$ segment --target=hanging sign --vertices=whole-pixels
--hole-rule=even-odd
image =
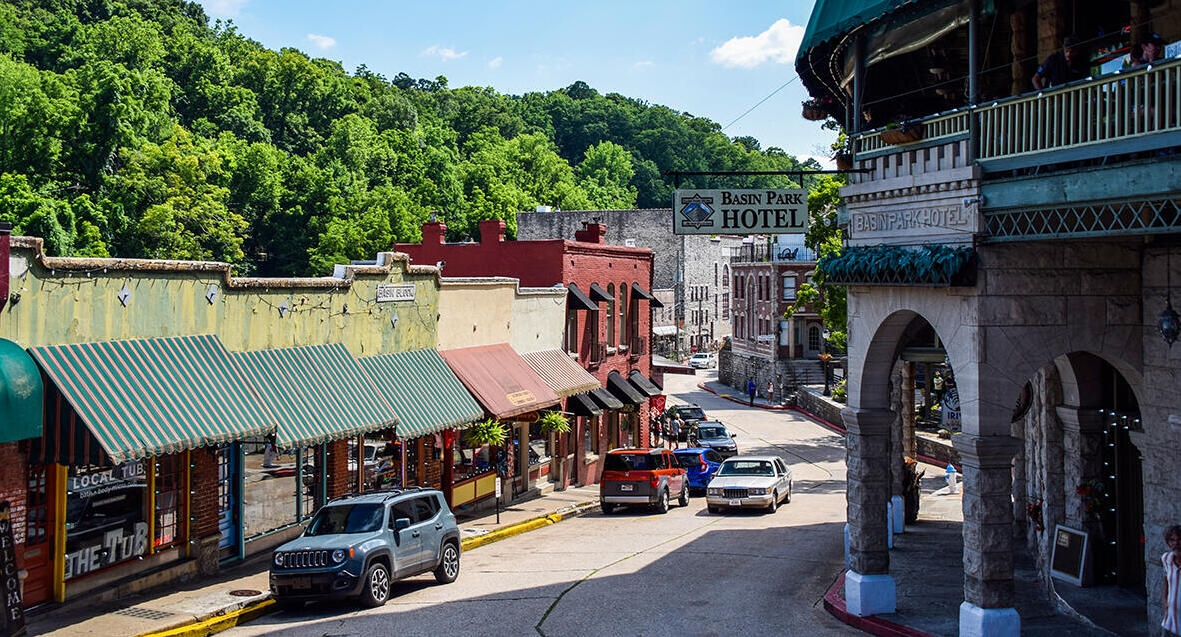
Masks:
[[[960,401],[957,388],[951,387],[946,390],[943,396],[941,411],[943,428],[953,431],[960,431],[962,427],[962,415]]]
[[[806,189],[787,189],[739,190],[724,189],[708,190],[676,190],[673,196],[673,232],[678,235],[699,234],[711,235],[716,234],[801,234],[807,232],[809,221]]]
[[[4,630],[4,635],[25,635],[25,620],[22,608],[22,599],[18,574],[19,570],[16,561],[11,519],[11,508],[8,501],[2,501],[0,505],[0,566],[4,599],[4,609],[5,613]]]
[[[404,301],[415,301],[416,286],[413,284],[378,284],[376,290],[376,302],[380,303]]]

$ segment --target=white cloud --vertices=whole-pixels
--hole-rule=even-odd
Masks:
[[[337,42],[334,38],[327,36],[318,34],[308,33],[306,37],[311,42],[320,49],[326,50],[335,46]]]
[[[453,48],[445,47],[436,44],[428,47],[419,54],[425,56],[438,56],[443,62],[461,58],[467,55],[468,51],[457,52]]]
[[[231,18],[236,17],[240,14],[242,7],[250,0],[202,0],[203,7],[210,16],[216,18]]]
[[[503,57],[497,56],[499,57],[494,58],[487,63],[487,66],[491,69],[497,69],[502,65],[503,61]]]
[[[642,60],[634,63],[634,67],[638,69],[643,68],[654,66],[654,62],[651,60]]]
[[[783,64],[791,64],[801,43],[805,27],[791,24],[786,18],[781,18],[759,35],[734,37],[712,50],[710,54],[713,61],[727,67],[753,68],[768,62]]]

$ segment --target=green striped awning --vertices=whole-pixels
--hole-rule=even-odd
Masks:
[[[30,348],[31,354],[93,434],[102,448],[114,463],[233,441],[268,432],[275,419],[266,405],[262,404],[216,335],[114,341]]]
[[[360,364],[368,373],[379,390],[394,407],[400,418],[396,433],[401,439],[411,439],[475,421],[483,417],[483,410],[434,349],[418,350],[359,358]]]
[[[291,448],[354,436],[395,426],[397,421],[396,412],[377,390],[356,359],[340,344],[317,345],[233,353],[251,382],[256,386],[262,400],[277,417],[276,437],[280,448]]]

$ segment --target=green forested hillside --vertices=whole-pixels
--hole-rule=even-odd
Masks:
[[[199,5],[179,0],[0,0],[0,220],[13,221],[18,232],[44,237],[50,254],[225,260],[237,264],[239,272],[271,275],[323,273],[329,264],[371,256],[398,241],[418,241],[420,223],[436,210],[447,220],[453,238],[475,236],[478,220],[504,218],[515,233],[514,212],[543,204],[567,209],[668,206],[671,183],[659,174],[664,170],[765,170],[798,168],[797,160],[774,148],[762,150],[753,138],[728,139],[715,122],[616,94],[603,95],[581,82],[547,93],[503,95],[490,88],[450,88],[445,79],[386,78],[363,67],[350,74],[334,61],[312,58],[295,49],[268,50],[227,25],[210,24]],[[742,184],[760,188],[783,181],[773,177],[746,179]]]

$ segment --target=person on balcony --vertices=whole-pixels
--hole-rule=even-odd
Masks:
[[[1088,75],[1088,54],[1075,37],[1071,36],[1064,39],[1063,49],[1048,56],[1038,69],[1032,80],[1033,87],[1039,91],[1053,86],[1066,84],[1084,78]]]
[[[1145,65],[1150,64],[1163,58],[1165,46],[1163,39],[1157,34],[1154,34],[1145,41],[1133,47],[1129,55],[1128,66],[1132,68]]]

